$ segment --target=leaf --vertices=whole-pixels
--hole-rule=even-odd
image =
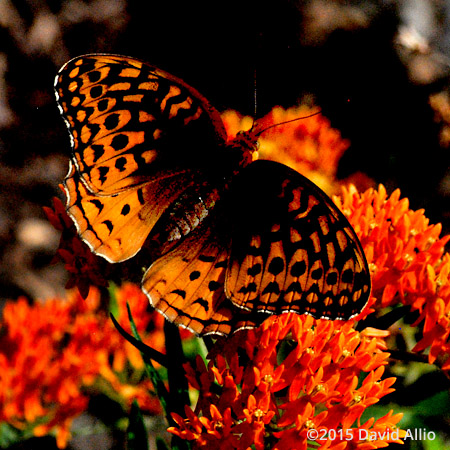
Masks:
[[[127,430],[127,450],[149,450],[147,431],[144,423],[142,414],[140,409],[136,400],[134,400],[132,404],[129,419],[129,424]]]

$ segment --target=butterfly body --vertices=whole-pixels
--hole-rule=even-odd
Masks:
[[[347,319],[360,312],[370,294],[370,279],[364,254],[355,233],[345,218],[322,191],[298,173],[278,163],[263,161],[252,162],[257,140],[255,131],[239,134],[234,140],[228,141],[219,113],[195,90],[174,76],[132,58],[108,55],[85,55],[70,61],[61,69],[55,81],[58,103],[71,135],[72,163],[65,181],[67,208],[82,238],[94,252],[115,263],[133,257],[149,240],[158,243],[158,255],[149,265],[142,282],[142,288],[155,308],[170,320],[199,334],[227,334],[240,327],[254,326],[262,313],[280,313],[292,311],[321,317]]]

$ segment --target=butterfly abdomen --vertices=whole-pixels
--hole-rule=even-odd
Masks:
[[[209,185],[203,185],[194,185],[180,196],[166,211],[161,217],[149,237],[154,243],[157,241],[163,255],[165,253],[200,225],[201,223],[215,207],[220,198],[219,190]]]

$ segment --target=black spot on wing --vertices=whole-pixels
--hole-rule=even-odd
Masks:
[[[98,71],[92,71],[88,73],[88,77],[89,81],[93,83],[99,81],[101,77],[101,73]]]
[[[119,114],[111,114],[105,119],[104,124],[105,128],[108,130],[114,130],[118,126],[120,118]]]
[[[283,259],[280,257],[274,257],[270,262],[268,268],[269,273],[275,276],[279,274],[283,271],[285,266],[284,263]]]
[[[252,282],[247,285],[240,288],[238,292],[241,293],[246,294],[251,292],[255,292],[257,291],[257,287],[256,283]]]
[[[209,290],[213,292],[219,289],[222,285],[222,284],[216,281],[213,280],[209,282],[208,286]]]
[[[103,90],[102,86],[98,85],[93,87],[92,87],[89,92],[90,97],[94,98],[94,99],[99,97],[102,95],[103,91]]]
[[[111,221],[109,220],[105,220],[104,222],[103,220],[103,224],[108,228],[110,235],[112,231],[113,231],[114,227]]]
[[[342,281],[345,283],[351,283],[353,282],[353,278],[354,272],[350,269],[346,269],[342,274]]]
[[[189,277],[191,281],[193,281],[199,278],[201,274],[200,271],[194,271],[190,273]]]
[[[201,255],[199,255],[198,259],[200,260],[198,261],[204,262],[211,263],[215,262],[216,259],[215,256]]]
[[[305,261],[298,261],[294,263],[291,268],[291,275],[294,277],[299,277],[303,275],[306,271],[306,265]]]
[[[123,172],[126,168],[127,159],[124,157],[118,157],[115,162],[115,167],[120,171],[118,172]]]
[[[137,192],[137,196],[138,200],[141,205],[144,205],[145,201],[143,194],[143,191],[141,187]]]
[[[104,166],[100,166],[98,169],[99,175],[99,179],[103,185],[103,183],[105,183],[107,176],[107,175],[109,171],[109,167]]]
[[[121,215],[125,216],[128,215],[131,209],[129,204],[125,204],[127,205],[124,205],[121,211]]]
[[[314,280],[320,280],[322,276],[323,272],[322,268],[316,268],[318,269],[314,269],[311,273],[311,278]]]
[[[97,107],[100,112],[107,110],[108,106],[108,101],[107,99],[103,99],[98,102]]]
[[[327,274],[326,281],[328,285],[332,286],[336,284],[337,284],[338,280],[338,274],[335,272],[331,272]]]
[[[290,292],[298,293],[298,294],[302,293],[302,289],[301,284],[297,281],[295,281],[291,283],[286,290],[286,293],[292,293]]]
[[[216,263],[214,267],[217,268],[227,268],[228,264],[227,260],[222,260],[224,261],[218,261],[220,262]]]
[[[186,298],[186,291],[180,289],[176,289],[176,290],[171,291],[171,293],[178,295],[184,299]]]
[[[271,281],[273,282],[269,282],[262,292],[262,295],[269,294],[274,294],[279,295],[280,293],[280,288],[277,282]]]
[[[256,263],[258,264],[255,264],[251,267],[247,269],[247,274],[253,277],[261,273],[262,269],[262,265],[260,263]]]
[[[96,144],[91,145],[91,147],[93,151],[93,161],[94,163],[98,161],[104,154],[105,153],[104,146],[102,145]]]
[[[198,304],[202,306],[202,307],[205,311],[209,311],[209,304],[205,299],[201,298],[197,298],[193,303],[194,304]]]
[[[111,146],[114,150],[118,151],[122,150],[126,148],[129,142],[129,139],[127,135],[123,134],[119,134],[115,136],[114,137],[111,142]]]
[[[102,202],[96,199],[93,199],[89,201],[92,204],[98,209],[98,213],[100,213],[102,210],[104,206]]]

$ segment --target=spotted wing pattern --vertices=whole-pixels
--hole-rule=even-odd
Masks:
[[[94,251],[112,262],[128,259],[140,249],[150,231],[165,210],[177,199],[183,196],[192,198],[198,195],[198,185],[202,185],[202,193],[209,197],[212,189],[205,180],[205,172],[211,171],[220,153],[211,152],[211,148],[221,148],[225,138],[225,132],[219,115],[198,92],[173,76],[132,58],[108,55],[86,55],[71,60],[60,70],[55,81],[57,100],[71,137],[72,151],[72,164],[65,181],[68,211],[76,224],[80,235]]]
[[[135,255],[150,238],[160,246],[156,259],[151,262],[142,280],[142,288],[153,306],[169,320],[198,334],[228,334],[238,329],[255,326],[270,314],[293,312],[310,314],[317,318],[348,319],[358,314],[366,303],[370,293],[370,276],[366,260],[357,236],[344,216],[320,189],[301,175],[283,165],[267,161],[257,161],[248,165],[255,135],[250,132],[227,145],[223,124],[217,111],[195,90],[172,75],[132,58],[107,55],[86,55],[70,61],[60,70],[55,82],[58,104],[71,134],[72,160],[65,182],[67,209],[83,239],[95,253],[112,262],[122,261]]]
[[[157,176],[153,180],[135,187],[126,189],[117,194],[101,196],[93,193],[88,189],[73,165],[71,165],[69,172],[64,182],[65,189],[68,194],[67,210],[74,221],[80,235],[87,243],[94,252],[102,256],[111,262],[123,261],[132,257],[141,249],[149,233],[169,206],[187,192],[195,193],[199,174],[192,171],[166,172]]]
[[[264,317],[263,313],[279,314],[287,312],[306,313],[318,318],[337,319],[348,319],[358,314],[366,304],[370,291],[370,279],[364,254],[355,233],[345,217],[320,189],[298,173],[281,164],[268,161],[257,161],[241,171],[212,222],[207,220],[178,247],[152,264],[144,276],[143,287],[153,305],[169,319],[200,334],[227,334],[238,327],[252,326]],[[231,303],[235,310],[233,315],[224,306]]]
[[[358,314],[366,303],[370,292],[370,279],[366,259],[355,232],[341,212],[320,189],[304,177],[284,165],[267,161],[256,161],[246,169],[236,184],[234,198],[240,192],[245,192],[245,202],[242,196],[238,208],[233,208],[236,223],[239,216],[239,225],[233,229],[231,255],[226,281],[226,293],[235,305],[249,311],[257,310],[277,314],[290,311],[310,314],[317,318],[348,319]]]
[[[188,329],[194,330],[197,334],[213,333],[228,334],[231,330],[231,323],[233,319],[232,309],[227,304],[223,288],[228,264],[230,243],[230,236],[225,233],[218,233],[216,228],[211,224],[212,219],[208,218],[177,247],[154,262],[145,273],[142,284],[143,291],[148,295],[151,304],[169,320]]]

